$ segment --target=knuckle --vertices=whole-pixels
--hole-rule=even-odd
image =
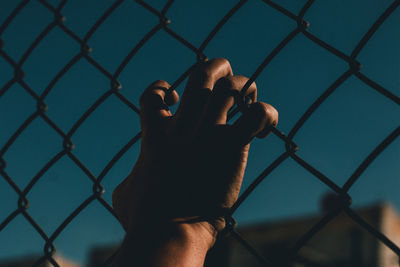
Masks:
[[[276,125],[278,122],[279,114],[277,110],[271,105],[267,104],[265,104],[266,112],[267,119],[270,124]]]
[[[203,81],[204,80],[215,80],[219,77],[222,76],[231,75],[232,73],[232,69],[230,63],[227,59],[223,58],[215,58],[201,65],[199,69],[199,74]]]
[[[225,58],[215,58],[214,60],[216,65],[220,68],[221,68],[230,73],[232,73],[232,70],[230,62]]]
[[[220,77],[228,76],[232,76],[232,70],[230,62],[227,59],[223,58],[216,58],[211,61],[210,61],[208,65],[210,67],[208,68],[212,70],[211,77],[209,77],[215,80],[219,78]]]
[[[164,80],[157,80],[151,84],[151,85],[147,88],[151,90],[155,88],[160,87],[167,89],[170,87],[169,83]]]
[[[273,106],[269,104],[265,104],[267,109],[268,113],[269,114],[273,117],[278,117],[279,115],[278,111]]]
[[[213,59],[209,62],[215,61],[214,62],[221,64],[221,65],[224,64],[230,65],[230,63],[226,58],[220,57],[218,57]]]
[[[268,122],[274,124],[276,124],[278,121],[278,112],[272,105],[262,102],[257,102],[253,104],[252,104],[251,108],[254,115],[258,119],[264,119]]]

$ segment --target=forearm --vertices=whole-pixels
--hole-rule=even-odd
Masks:
[[[172,224],[165,227],[157,227],[157,229],[148,230],[144,229],[138,229],[135,234],[131,234],[127,235],[113,264],[112,267],[131,267],[142,266],[165,267],[199,267],[203,266],[207,252],[213,245],[215,238],[212,233],[201,224]]]

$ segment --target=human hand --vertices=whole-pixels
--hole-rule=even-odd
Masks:
[[[257,90],[254,82],[245,93],[254,101],[237,121],[231,125],[227,123],[227,115],[248,79],[246,77],[233,75],[230,63],[226,59],[217,58],[198,65],[190,76],[177,111],[174,115],[169,111],[168,106],[178,102],[179,97],[176,91],[169,91],[170,85],[164,81],[156,81],[146,89],[140,99],[141,115],[142,139],[140,155],[131,173],[113,192],[113,206],[123,226],[128,233],[147,227],[157,227],[165,223],[176,222],[194,222],[200,224],[211,233],[215,234],[223,229],[225,225],[221,212],[234,204],[238,197],[246,165],[250,141],[256,136],[265,137],[278,120],[278,113],[272,106],[262,102],[256,102]]]

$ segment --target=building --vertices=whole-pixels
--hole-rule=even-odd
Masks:
[[[299,250],[297,262],[287,265],[297,267],[322,266],[331,267],[335,266],[346,267],[390,267],[399,266],[399,257],[375,237],[361,227],[346,214],[342,213],[330,222],[324,228],[308,241],[304,247]],[[262,254],[285,267],[282,261],[292,245],[318,221],[323,217],[319,216],[312,216],[250,226],[238,229],[239,233],[247,240]],[[356,213],[376,229],[385,235],[396,244],[400,246],[400,219],[391,205],[384,203],[378,203],[371,206],[355,210]],[[261,266],[253,255],[248,252],[239,242],[230,238],[219,245],[210,253],[209,266],[223,266],[236,267],[243,266],[252,267]]]

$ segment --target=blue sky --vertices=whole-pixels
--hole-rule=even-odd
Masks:
[[[312,115],[293,138],[300,148],[297,154],[339,185],[343,185],[368,154],[399,125],[400,107],[353,76],[343,83]],[[280,114],[279,129],[287,134],[309,106],[341,75],[348,70],[348,64],[300,34],[295,37],[270,63],[256,80],[259,99],[275,106]],[[296,23],[261,1],[252,0],[247,2],[224,26],[206,48],[204,52],[209,58],[224,57],[230,60],[234,73],[250,76],[269,53],[296,27]],[[319,210],[319,199],[330,189],[292,160],[288,159],[269,175],[234,214],[240,225],[244,225],[315,213]],[[75,147],[73,153],[97,177],[110,160],[140,129],[137,115],[113,94],[92,113],[72,137]],[[65,155],[43,175],[27,196],[31,205],[27,212],[40,224],[47,235],[51,234],[75,208],[92,194],[92,181]],[[348,55],[376,20],[393,1],[367,0],[342,0],[338,1],[315,1],[304,17],[310,23],[309,32]],[[196,59],[195,54],[163,31],[159,31],[139,51],[121,72],[119,79],[122,85],[121,93],[136,105],[143,88],[158,78],[173,83]],[[108,71],[113,74],[129,52],[158,21],[157,17],[133,1],[124,1],[90,38],[88,43],[93,49],[90,56]],[[55,85],[44,100],[48,106],[47,116],[66,132],[95,101],[110,88],[110,80],[84,59],[80,59]],[[36,118],[2,156],[8,165],[5,170],[20,188],[24,188],[40,169],[53,157],[62,150],[62,138],[40,118]],[[367,43],[357,58],[363,66],[362,73],[394,94],[400,97],[400,36],[397,29],[400,24],[400,8],[396,9]],[[117,242],[123,237],[123,230],[103,206],[94,200],[54,241],[58,252],[83,263],[88,247]],[[397,138],[370,166],[350,190],[354,207],[386,199],[400,210],[400,199],[398,195],[400,166],[399,157],[400,142]],[[22,68],[26,74],[24,80],[37,94],[41,94],[54,76],[80,51],[80,45],[56,26],[38,45],[23,64]],[[237,1],[190,1],[176,0],[166,14],[171,20],[170,28],[198,47],[221,18],[235,5]],[[0,37],[4,42],[3,50],[17,62],[35,38],[53,19],[53,14],[37,1],[30,1]],[[19,84],[14,84],[0,98],[0,149],[17,129],[36,109],[36,102]],[[42,253],[44,241],[20,214],[0,232],[0,259],[34,253]],[[68,0],[61,12],[66,18],[65,25],[81,38],[114,1],[104,0]],[[256,140],[252,146],[243,186],[245,188],[276,158],[285,151],[284,142],[272,135],[266,139]],[[101,181],[106,190],[103,198],[111,204],[111,191],[127,174],[135,162],[139,146],[135,143]],[[17,208],[18,196],[4,179],[0,179],[0,223]],[[13,70],[4,59],[0,58],[0,86],[13,78]],[[1,25],[19,1],[0,2],[0,21]],[[278,2],[296,15],[305,1],[286,0]],[[147,2],[160,11],[166,1],[155,0]],[[59,0],[47,0],[53,7],[59,4]],[[182,93],[182,84],[177,90]]]

